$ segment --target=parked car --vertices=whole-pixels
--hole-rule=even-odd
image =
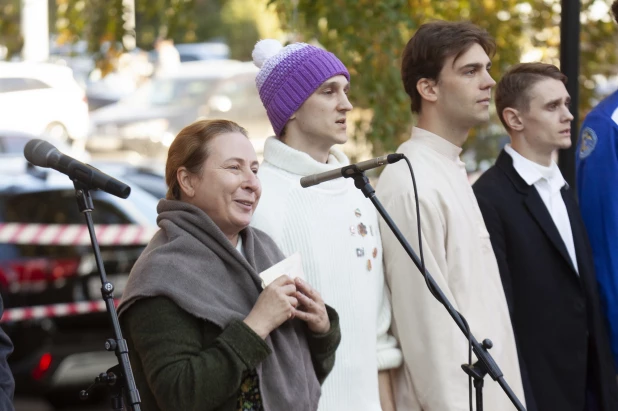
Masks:
[[[190,43],[176,44],[175,47],[178,50],[181,62],[185,62],[205,60],[222,59],[228,59],[230,52],[229,46],[227,44],[218,42],[206,42],[202,43]]]
[[[219,42],[203,42],[201,43],[185,43],[173,44],[178,53],[180,61],[182,63],[186,62],[212,60],[229,60],[230,50],[227,44]],[[148,52],[150,62],[156,64],[158,57],[157,49]]]
[[[25,173],[28,168],[28,163],[24,156],[23,151],[26,144],[32,139],[40,138],[39,136],[12,130],[4,130],[0,129],[0,174]],[[76,146],[71,146],[63,141],[47,136],[45,139],[63,153],[84,162],[90,161],[90,154],[86,151]]]
[[[7,178],[0,176],[0,291],[6,308],[2,326],[14,342],[15,350],[8,360],[16,380],[17,394],[45,396],[54,406],[77,401],[79,391],[88,387],[97,375],[118,363],[114,354],[104,350],[105,339],[114,337],[108,314],[104,310],[91,308],[102,301],[101,282],[85,226],[85,218],[79,210],[70,178],[50,169],[47,175],[33,176],[27,173]],[[91,191],[94,204],[92,216],[95,225],[103,225],[108,227],[97,236],[108,280],[117,288],[113,297],[120,298],[129,272],[151,235],[156,231],[156,206],[158,199],[127,179],[132,188],[130,197],[124,200],[99,191]],[[127,165],[125,172],[118,174],[104,168],[100,169],[120,179],[129,174]]]
[[[77,142],[83,143],[88,131],[89,123],[88,107],[84,91],[77,83],[73,77],[71,69],[65,66],[42,63],[10,62],[0,62],[0,121],[0,129],[9,129],[28,133],[39,136],[50,136],[56,139],[70,143]]]
[[[167,150],[177,133],[185,126],[200,118],[222,118],[236,121],[247,129],[259,155],[263,150],[264,139],[274,133],[258,94],[255,84],[255,79],[258,69],[251,63],[226,60],[205,61],[182,63],[178,71],[157,77],[130,95],[113,104],[91,112],[91,134],[87,142],[87,147],[92,150],[110,150],[127,149],[146,154],[155,155]]]
[[[93,166],[100,169],[131,186],[132,187],[136,186],[158,199],[165,198],[167,191],[167,187],[165,183],[165,164],[141,161],[134,164],[130,164],[126,162],[98,160],[92,163]]]

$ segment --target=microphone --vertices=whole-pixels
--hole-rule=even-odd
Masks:
[[[342,177],[349,177],[354,173],[358,171],[363,171],[394,163],[404,158],[404,155],[399,153],[395,153],[360,162],[355,164],[317,174],[307,176],[300,178],[300,183],[303,188],[307,188],[327,181]]]
[[[90,189],[99,189],[113,195],[124,199],[130,195],[131,188],[127,185],[91,166],[62,153],[53,145],[43,140],[37,139],[33,139],[28,142],[24,148],[24,157],[31,163],[36,166],[54,169],[68,176],[72,181],[76,181],[84,184]]]

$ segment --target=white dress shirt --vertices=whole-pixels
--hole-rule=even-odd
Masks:
[[[514,168],[526,183],[535,187],[549,212],[555,225],[556,226],[563,241],[576,271],[578,270],[577,258],[574,246],[574,242],[568,213],[560,190],[567,184],[562,175],[556,163],[552,161],[551,166],[545,167],[530,160],[524,157],[512,148],[510,144],[506,144],[505,149],[506,153],[512,157]]]

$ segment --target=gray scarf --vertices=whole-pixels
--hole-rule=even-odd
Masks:
[[[167,297],[188,313],[213,323],[223,329],[234,319],[242,320],[248,315],[261,293],[261,280],[257,274],[283,259],[283,255],[271,238],[259,230],[249,227],[241,231],[245,259],[203,210],[185,202],[162,199],[159,203],[157,222],[160,228],[141,255],[131,271],[118,311],[120,316],[136,301],[142,298],[157,296]],[[306,326],[298,319],[284,323],[267,337],[266,341],[272,351],[271,355],[256,368],[259,378],[263,406],[266,411],[285,410],[316,411],[320,395],[320,387],[314,370],[306,337]]]

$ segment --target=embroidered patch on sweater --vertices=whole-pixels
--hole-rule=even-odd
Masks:
[[[367,227],[361,222],[362,223],[358,224],[358,233],[363,237],[364,237],[368,234]]]

